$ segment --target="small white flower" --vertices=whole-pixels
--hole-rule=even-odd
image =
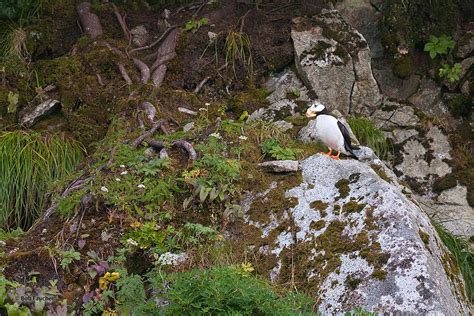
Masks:
[[[122,180],[119,178],[115,178],[115,181],[120,182]]]
[[[140,184],[136,187],[143,189],[141,188],[145,188],[145,185],[143,184]]]
[[[216,33],[209,31],[208,34],[209,40],[211,43],[214,42],[218,35]]]
[[[159,256],[159,257],[156,263],[159,265],[172,265],[174,266],[187,260],[188,257],[186,253],[184,253],[174,254],[170,252],[166,252]]]
[[[122,175],[127,175],[128,173],[128,171],[123,171],[119,174]]]
[[[104,186],[102,186],[100,190],[103,192],[109,192],[108,188],[107,188]]]
[[[222,139],[222,136],[218,133],[213,133],[208,136],[214,137],[218,139]]]
[[[207,111],[207,109],[205,108],[200,108],[197,110],[202,111]]]
[[[125,168],[126,166],[122,164],[121,166],[120,164],[120,168]]]
[[[240,138],[238,139],[242,140],[246,140],[249,138],[246,136],[242,135],[238,137]]]
[[[2,247],[6,246],[6,242],[2,240],[0,240],[0,247]]]
[[[126,243],[133,246],[138,246],[138,242],[132,239],[132,238],[128,238],[130,239],[127,239]]]
[[[43,234],[47,233],[47,229],[45,227],[42,231],[42,235]]]
[[[210,106],[210,103],[207,103],[206,101],[205,106]]]

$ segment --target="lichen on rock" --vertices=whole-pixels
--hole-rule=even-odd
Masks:
[[[468,313],[470,307],[463,295],[463,285],[446,275],[442,262],[446,253],[428,218],[419,207],[406,197],[394,174],[366,147],[359,151],[360,161],[348,160],[335,161],[323,155],[314,155],[301,162],[303,182],[285,191],[286,199],[293,202],[279,212],[271,211],[270,220],[262,222],[255,218],[251,220],[247,217],[247,225],[258,229],[262,243],[255,242],[253,250],[260,256],[271,258],[273,265],[266,265],[266,271],[273,280],[283,283],[294,282],[320,300],[320,311],[331,314],[351,310],[355,307],[362,307],[368,310],[388,313],[403,312],[416,314],[439,313],[445,314],[455,310],[459,313]],[[260,213],[265,213],[267,208],[262,204],[258,208]],[[251,201],[246,209],[247,213],[253,206]]]

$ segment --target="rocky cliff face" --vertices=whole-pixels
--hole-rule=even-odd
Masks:
[[[465,296],[463,281],[429,220],[417,203],[404,193],[404,188],[398,183],[395,175],[367,148],[362,148],[358,153],[362,161],[350,160],[335,161],[323,155],[311,156],[300,163],[302,175],[301,183],[284,191],[284,195],[291,206],[285,209],[286,201],[271,212],[255,216],[256,208],[262,203],[270,205],[276,192],[281,189],[281,183],[274,182],[267,190],[255,195],[248,196],[245,202],[246,220],[249,230],[257,229],[259,237],[255,244],[255,251],[267,259],[270,277],[277,282],[291,282],[308,287],[320,301],[321,311],[328,314],[336,314],[357,307],[384,313],[406,313],[422,315],[431,313],[448,314],[469,314],[472,310]]]

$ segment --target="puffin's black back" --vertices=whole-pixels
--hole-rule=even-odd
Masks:
[[[348,131],[344,124],[342,122],[338,121],[337,123],[340,130],[343,136],[344,140],[344,148],[350,153],[352,157],[358,160],[358,158],[353,151],[354,149],[352,146],[350,136]]]

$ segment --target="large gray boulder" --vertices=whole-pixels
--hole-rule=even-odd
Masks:
[[[296,64],[299,74],[309,89],[316,93],[320,102],[326,105],[330,110],[336,109],[345,115],[349,113],[370,114],[379,106],[381,99],[381,94],[372,73],[370,50],[366,41],[362,35],[348,24],[344,20],[337,10],[329,10],[323,9],[321,14],[310,18],[299,17],[294,19],[291,34],[294,45]]]
[[[404,191],[394,175],[368,148],[363,148],[357,152],[361,160],[346,159],[337,161],[323,155],[314,155],[301,162],[302,178],[296,184],[288,185],[287,180],[279,178],[269,186],[267,190],[247,196],[244,202],[246,229],[254,234],[252,248],[273,281],[297,285],[311,292],[318,300],[320,311],[324,314],[340,315],[357,307],[386,314],[435,315],[468,315],[473,310],[464,293],[464,282],[426,214]],[[283,196],[283,200],[273,201],[279,196]]]

